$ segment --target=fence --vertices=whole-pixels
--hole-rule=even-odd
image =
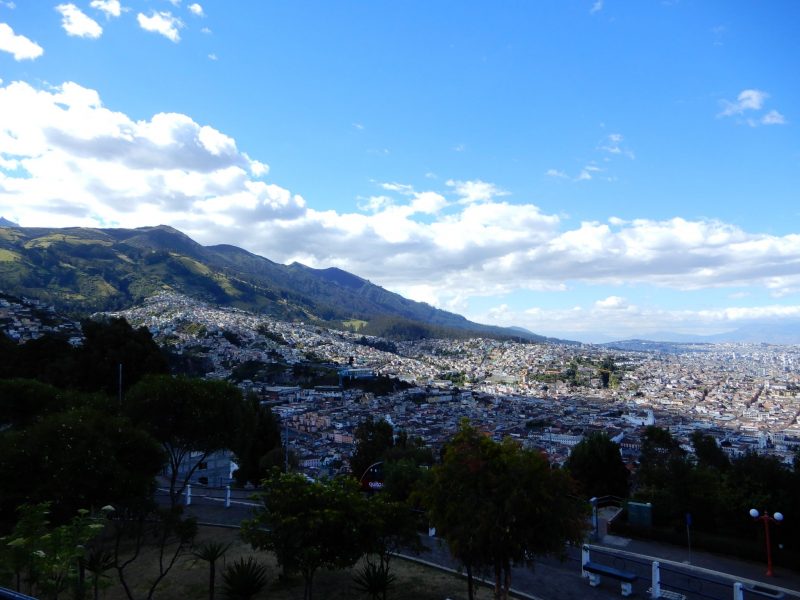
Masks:
[[[790,598],[800,599],[800,591],[793,590],[723,573],[709,569],[606,547],[587,544],[582,548],[582,564],[591,563],[601,564],[617,570],[634,573],[638,579],[639,592],[645,597],[693,600],[751,600],[767,598],[777,599]],[[644,585],[650,586],[645,590]]]

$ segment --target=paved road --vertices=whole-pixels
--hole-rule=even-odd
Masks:
[[[649,598],[652,559],[662,561],[662,585],[668,589],[682,593],[690,600],[729,600],[733,598],[732,585],[733,580],[747,581],[780,588],[786,598],[800,599],[800,573],[778,568],[774,577],[766,578],[764,565],[693,550],[690,566],[687,548],[606,535],[599,543],[590,545],[592,562],[599,562],[636,573],[640,578],[633,585],[634,597]],[[588,600],[620,598],[619,583],[605,577],[598,588],[590,587],[587,580],[581,576],[581,551],[577,548],[569,548],[563,558],[549,557],[537,559],[533,565],[513,569],[512,587],[531,598],[542,600]],[[242,520],[251,516],[255,503],[250,497],[252,492],[237,490],[231,491],[231,508],[225,508],[225,490],[206,490],[195,487],[192,496],[192,504],[186,509],[202,523],[231,526],[238,526]],[[447,568],[458,569],[458,563],[452,559],[444,542],[436,538],[424,538],[426,550],[416,558]],[[767,597],[746,592],[744,600],[757,600]]]

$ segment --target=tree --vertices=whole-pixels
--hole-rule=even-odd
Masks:
[[[358,425],[354,433],[355,450],[350,460],[351,470],[355,478],[359,480],[369,467],[382,459],[387,450],[393,447],[393,428],[389,423],[382,419],[375,421],[370,414],[367,419]]]
[[[262,406],[256,396],[248,396],[244,401],[241,427],[237,433],[233,448],[238,466],[238,470],[234,472],[234,478],[239,485],[244,485],[248,482],[256,484],[266,477],[270,469],[270,453],[281,446],[280,421],[269,407]]]
[[[445,447],[442,463],[433,468],[432,482],[426,494],[426,502],[433,523],[447,541],[453,555],[465,565],[468,576],[468,592],[470,600],[474,598],[473,571],[482,566],[492,567],[495,578],[494,595],[496,600],[506,600],[510,588],[512,564],[529,561],[536,555],[562,551],[565,543],[580,543],[587,525],[588,504],[575,495],[574,483],[565,472],[551,469],[547,461],[540,453],[523,449],[510,438],[498,443],[483,435],[463,421],[458,432]]]
[[[74,402],[73,395],[50,385],[29,379],[6,379],[0,381],[0,427],[6,426],[16,429],[20,429],[31,425],[48,414],[62,410]]]
[[[156,570],[155,577],[149,582],[142,580],[141,575],[136,579],[138,584],[150,584],[145,597],[149,600],[153,598],[159,585],[165,579],[180,557],[184,556],[191,548],[197,532],[196,518],[183,518],[182,506],[157,507],[150,498],[118,506],[110,516],[111,530],[110,536],[113,558],[113,564],[124,591],[129,600],[134,600],[134,595],[128,580],[130,566],[140,558],[145,544],[152,544],[155,548],[156,559],[155,564]]]
[[[421,547],[416,529],[415,516],[405,503],[392,500],[387,493],[382,492],[371,496],[366,503],[362,523],[365,528],[365,544],[366,560],[363,568],[356,578],[357,585],[372,595],[373,598],[386,600],[386,593],[394,578],[390,572],[390,559],[402,548],[416,553]]]
[[[719,447],[714,437],[704,433],[700,430],[696,430],[689,436],[694,449],[698,465],[704,467],[709,467],[724,472],[730,467],[730,460],[723,450]]]
[[[169,364],[145,326],[134,330],[124,318],[112,318],[104,321],[86,320],[81,323],[85,340],[78,351],[78,360],[81,367],[81,379],[79,386],[83,389],[93,391],[103,391],[114,397],[118,395],[120,382],[120,365],[122,365],[122,389],[126,390],[147,374],[167,374]]]
[[[200,380],[162,375],[148,375],[129,390],[125,400],[124,409],[134,422],[147,430],[161,444],[167,455],[167,466],[169,474],[169,494],[173,507],[177,504],[181,494],[199,465],[213,452],[229,448],[234,445],[236,432],[241,428],[242,408],[242,396],[238,388],[225,382]]]
[[[78,407],[44,416],[40,421],[22,429],[7,431],[0,435],[0,479],[3,483],[3,492],[0,496],[0,515],[10,521],[15,507],[25,503],[51,501],[50,514],[54,522],[61,523],[82,508],[116,504],[134,498],[149,497],[153,491],[154,478],[163,465],[164,455],[155,440],[128,420],[91,407]]]
[[[669,430],[660,428],[656,426],[647,426],[641,438],[641,444],[638,473],[638,483],[642,486],[653,486],[657,487],[663,482],[668,479],[671,466],[677,466],[676,463],[685,460],[686,453],[672,436]]]
[[[351,478],[339,478],[331,480],[311,481],[300,473],[277,473],[263,482],[264,491],[256,496],[263,504],[252,519],[242,522],[242,535],[254,548],[273,551],[285,573],[300,572],[304,580],[304,600],[311,600],[314,575],[319,568],[343,568],[352,566],[365,551],[367,530],[364,524],[366,501],[359,491],[358,485]]]
[[[16,589],[20,591],[23,572],[28,585],[28,592],[42,594],[47,598],[57,599],[60,594],[73,586],[77,598],[83,598],[86,590],[82,560],[86,553],[87,544],[101,533],[104,527],[100,518],[91,515],[89,510],[82,509],[68,522],[57,526],[51,525],[49,518],[49,501],[33,505],[26,504],[19,507],[19,520],[10,535],[0,539],[0,564],[12,569],[15,577]]]
[[[566,467],[570,474],[578,483],[583,494],[587,498],[611,495],[625,498],[628,494],[628,488],[629,472],[622,460],[619,445],[612,441],[605,432],[593,432],[583,439],[573,448],[567,461]]]
[[[206,541],[195,549],[192,553],[197,559],[209,563],[209,600],[214,600],[215,592],[216,566],[217,561],[222,558],[230,547],[231,543],[225,544],[213,541]]]

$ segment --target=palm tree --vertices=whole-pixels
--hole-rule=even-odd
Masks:
[[[202,560],[209,563],[209,600],[214,600],[215,590],[216,561],[223,557],[232,544],[224,544],[220,542],[206,541],[197,547],[192,553],[198,560]]]

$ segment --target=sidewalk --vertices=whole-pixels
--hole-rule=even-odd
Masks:
[[[606,534],[597,545],[647,556],[663,560],[667,560],[712,570],[738,577],[760,582],[768,585],[785,588],[794,591],[800,596],[800,573],[781,567],[774,568],[774,577],[766,577],[766,564],[747,561],[731,557],[718,555],[703,551],[692,550],[690,560],[688,548],[663,543],[629,539]]]

